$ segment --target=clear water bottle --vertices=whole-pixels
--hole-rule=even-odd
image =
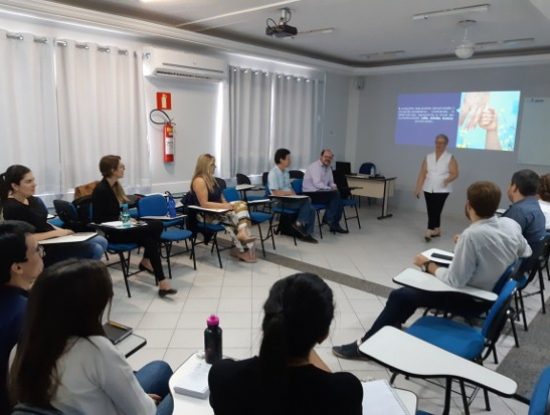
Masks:
[[[174,198],[170,192],[166,191],[165,193],[165,197],[167,201],[167,208],[168,214],[171,218],[175,218],[176,216],[176,203]]]
[[[131,226],[131,217],[129,211],[128,204],[123,204],[121,213],[120,217],[122,224],[122,226],[126,228]]]
[[[207,320],[207,327],[204,332],[205,356],[206,362],[211,364],[221,360],[222,356],[222,330],[219,324],[219,318],[215,315],[211,315]]]
[[[370,176],[373,177],[375,176],[375,167],[373,166],[371,166],[370,172]]]

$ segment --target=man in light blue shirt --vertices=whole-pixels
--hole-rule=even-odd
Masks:
[[[291,186],[289,174],[287,169],[290,165],[291,161],[290,151],[286,149],[282,148],[275,152],[274,160],[277,165],[271,169],[268,175],[268,187],[272,195],[277,196],[296,196]],[[285,200],[283,204],[284,208],[298,210],[298,215],[296,220],[292,225],[293,229],[299,234],[300,239],[306,242],[315,243],[319,242],[312,236],[314,227],[315,215],[315,211],[311,205],[310,197],[296,200]]]
[[[325,149],[321,151],[320,159],[311,164],[307,169],[304,176],[303,185],[303,193],[311,197],[313,203],[324,204],[326,207],[323,223],[327,223],[330,227],[330,231],[334,233],[348,233],[348,231],[342,228],[339,223],[341,219],[343,211],[343,205],[336,184],[334,183],[331,165],[333,158],[333,152],[329,149]]]
[[[503,272],[520,257],[525,258],[531,256],[531,248],[522,234],[520,226],[511,219],[494,217],[501,195],[500,189],[494,183],[484,181],[474,183],[468,188],[465,212],[471,224],[460,236],[456,245],[454,258],[448,269],[442,267],[420,254],[415,257],[414,263],[423,270],[451,286],[458,288],[468,285],[486,290],[493,290]],[[336,356],[349,359],[367,360],[366,356],[359,351],[359,345],[383,327],[388,325],[400,328],[403,323],[420,307],[424,307],[450,311],[460,315],[474,315],[487,311],[493,303],[478,300],[474,297],[459,293],[447,293],[425,291],[410,287],[403,287],[392,291],[383,310],[370,328],[360,340],[340,346],[333,347],[333,352]]]

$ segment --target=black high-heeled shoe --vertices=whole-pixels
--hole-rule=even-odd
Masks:
[[[138,267],[140,271],[145,271],[152,275],[154,275],[154,271],[146,267],[141,263],[139,263]]]
[[[173,295],[177,293],[177,289],[169,288],[171,289],[159,289],[158,292],[159,297],[163,298],[164,297],[168,295]]]

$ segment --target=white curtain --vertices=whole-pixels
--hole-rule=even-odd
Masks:
[[[61,180],[63,191],[69,191],[76,186],[100,178],[98,163],[101,157],[108,154],[120,155],[126,166],[125,182],[137,186],[150,186],[149,159],[146,131],[146,120],[143,93],[142,61],[140,55],[133,51],[120,50],[115,47],[103,47],[93,44],[80,44],[70,40],[57,42],[56,63],[58,84],[57,99],[59,118],[59,134],[61,161]]]
[[[286,148],[291,151],[292,159],[291,169],[298,169],[307,167],[312,161],[318,158],[318,154],[321,149],[321,140],[318,127],[319,111],[318,105],[319,85],[318,81],[299,77],[283,75],[278,75],[273,78],[273,104],[270,154],[274,153],[278,148]]]
[[[2,173],[11,164],[24,164],[32,170],[37,180],[37,193],[59,193],[59,154],[55,87],[53,41],[48,38],[38,38],[29,33],[15,34],[0,30],[0,58],[2,65],[0,72],[0,135],[2,151],[0,153],[0,169]]]
[[[270,169],[272,163],[269,157],[270,143],[271,103],[272,94],[271,90],[272,74],[260,71],[231,67],[229,78],[229,117],[230,139],[230,173],[233,177],[236,173],[251,174],[259,174]]]

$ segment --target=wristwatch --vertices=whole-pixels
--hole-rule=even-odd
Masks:
[[[433,261],[429,260],[425,262],[421,265],[421,270],[424,272],[429,272],[428,268],[429,268],[430,263],[433,263]]]

